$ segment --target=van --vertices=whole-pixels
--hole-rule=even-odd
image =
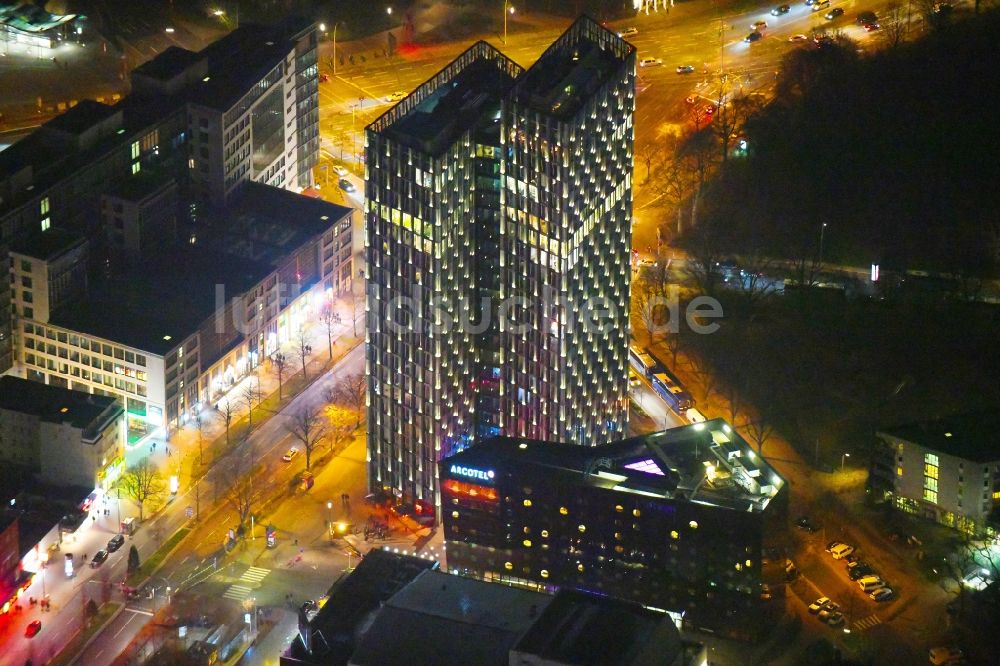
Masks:
[[[863,592],[869,592],[880,587],[884,587],[884,582],[877,576],[868,576],[858,579],[857,583]]]
[[[847,544],[842,543],[833,547],[830,551],[831,554],[835,560],[843,559],[854,552],[854,547]]]
[[[706,418],[698,410],[694,408],[690,408],[685,412],[685,416],[689,423],[701,423],[706,421]]]

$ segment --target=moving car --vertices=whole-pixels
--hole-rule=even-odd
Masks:
[[[808,606],[808,611],[813,614],[817,614],[826,607],[827,604],[831,603],[831,600],[827,597],[821,597]]]
[[[28,624],[25,630],[25,634],[24,634],[26,638],[32,638],[40,632],[42,624],[40,620],[35,620]]]
[[[631,388],[635,388],[641,385],[641,381],[638,376],[634,374],[630,374],[629,379],[629,385]]]
[[[744,41],[747,43],[752,43],[761,40],[763,35],[759,32],[755,31],[748,34]]]
[[[844,14],[844,9],[840,7],[835,7],[825,14],[825,18],[828,20],[832,20],[841,16]]]
[[[679,65],[676,69],[678,74],[686,74],[695,72],[695,66],[687,64],[685,65]]]
[[[863,26],[866,32],[871,32],[876,31],[880,29],[880,25],[877,23],[867,23]]]
[[[320,83],[324,83],[329,81],[329,75],[323,73],[319,75],[318,79]]]
[[[635,27],[627,27],[617,34],[620,37],[625,37],[635,35],[640,31]]]
[[[757,31],[764,30],[769,26],[764,20],[758,20],[751,25],[752,29]]]
[[[112,553],[116,551],[123,545],[125,541],[125,537],[121,534],[117,534],[111,538],[108,542],[106,547],[108,552]]]
[[[830,0],[815,0],[811,5],[811,10],[814,12],[822,10],[828,8],[830,5]]]
[[[290,462],[297,456],[299,452],[296,447],[291,447],[284,455],[282,459],[286,462]]]
[[[807,35],[803,34],[796,34],[789,37],[788,40],[790,42],[798,42],[807,41],[808,39]]]
[[[347,176],[349,172],[347,168],[341,165],[334,165],[332,168],[333,172],[338,176],[342,177]]]
[[[97,568],[101,566],[108,558],[109,554],[107,550],[99,550],[94,556],[91,561],[90,566],[93,568]]]
[[[341,178],[338,183],[340,188],[347,192],[354,192],[356,189],[354,185],[348,180],[344,178]]]
[[[877,17],[875,13],[871,11],[865,11],[859,13],[856,19],[856,24],[863,25],[871,23],[877,23]]]
[[[658,58],[642,58],[639,63],[640,67],[646,67],[657,66],[662,65],[662,59]]]
[[[690,105],[694,105],[697,101],[697,99],[695,95],[691,95],[685,98],[685,102]]]
[[[784,4],[779,6],[772,9],[770,13],[774,16],[784,15],[790,11],[790,5]]]
[[[386,97],[386,102],[396,102],[402,100],[409,94],[404,91],[395,91]]]

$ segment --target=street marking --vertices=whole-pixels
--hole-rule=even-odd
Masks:
[[[857,631],[861,631],[878,625],[882,623],[881,619],[878,615],[874,614],[854,623],[854,629]]]
[[[239,585],[231,585],[222,596],[229,599],[241,601],[247,598],[252,590],[248,587]]]
[[[256,567],[249,567],[241,576],[241,580],[252,582],[259,582],[269,575],[271,569]]]
[[[148,616],[152,617],[153,613],[152,612],[140,609],[135,609],[126,607],[124,610],[135,614]]]

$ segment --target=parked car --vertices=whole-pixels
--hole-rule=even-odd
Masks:
[[[409,94],[405,91],[395,91],[386,97],[386,101],[391,103],[399,101],[405,98]]]
[[[864,25],[870,23],[877,23],[877,17],[875,13],[871,11],[864,11],[859,13],[856,19],[856,23],[860,25]]]
[[[109,553],[107,550],[99,550],[93,557],[90,564],[91,568],[98,568],[108,559]]]
[[[291,447],[284,455],[282,459],[286,462],[290,462],[298,455],[299,451],[296,447]]]
[[[683,65],[679,65],[676,69],[677,74],[687,74],[695,72],[695,66],[688,64]]]
[[[841,545],[843,545],[842,542],[838,541],[839,540],[835,540],[828,543],[825,548],[826,552],[831,552],[834,547]]]
[[[617,34],[620,37],[625,37],[635,35],[640,31],[635,27],[627,27]]]
[[[685,411],[685,416],[689,423],[699,423],[707,421],[705,417],[701,412],[695,408],[691,408]]]
[[[662,65],[662,59],[658,58],[642,58],[639,63],[640,67],[649,67]]]
[[[964,652],[960,649],[956,647],[943,647],[934,647],[929,650],[929,662],[935,666],[942,666],[956,660],[964,658]]]
[[[770,13],[774,16],[778,16],[780,15],[787,14],[790,10],[790,6],[786,4],[783,4],[772,9]]]
[[[122,534],[117,534],[111,538],[108,542],[106,547],[108,552],[112,553],[118,550],[123,544],[124,546],[125,538]]]
[[[332,169],[335,174],[340,177],[348,176],[349,170],[345,166],[339,165],[333,165]]]
[[[825,14],[825,18],[828,20],[833,20],[843,15],[844,13],[844,9],[840,7],[835,7]]]
[[[24,634],[26,638],[32,638],[40,632],[42,624],[40,620],[34,620],[28,624],[25,630],[25,634]]]
[[[826,619],[827,624],[832,627],[836,627],[844,624],[844,616],[842,612],[837,611],[830,614]]]
[[[894,592],[891,588],[883,586],[869,592],[869,597],[877,602],[887,602],[894,598]]]
[[[848,575],[851,580],[856,581],[863,577],[875,574],[875,570],[870,566],[866,564],[862,564],[854,568],[848,570]]]
[[[762,33],[755,31],[747,35],[747,37],[743,40],[747,43],[753,43],[762,39]]]
[[[854,552],[854,547],[847,544],[840,544],[829,551],[835,560],[839,560],[843,559]]]
[[[808,611],[813,614],[817,614],[824,609],[827,604],[831,601],[828,597],[821,597],[808,606]]]
[[[800,529],[809,533],[813,533],[817,531],[817,527],[813,524],[809,518],[805,516],[803,516],[796,521],[795,526]]]

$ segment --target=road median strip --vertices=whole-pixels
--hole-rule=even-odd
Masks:
[[[93,642],[104,628],[113,621],[124,609],[124,604],[112,602],[103,605],[85,628],[79,630],[61,651],[49,662],[49,666],[70,666],[75,663],[78,658]]]
[[[125,583],[131,587],[137,587],[153,576],[163,564],[170,553],[177,548],[182,540],[192,531],[190,527],[181,527],[165,542],[135,571],[128,575]]]

